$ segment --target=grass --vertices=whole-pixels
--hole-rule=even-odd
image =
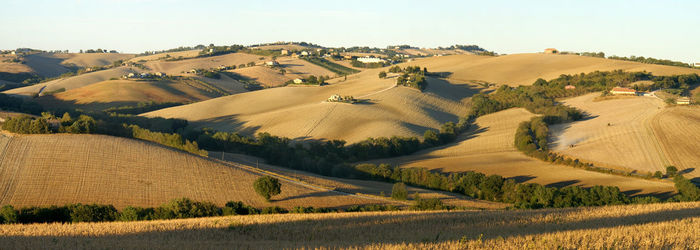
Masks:
[[[308,214],[237,216],[159,221],[58,224],[0,225],[0,245],[10,248],[116,248],[219,248],[256,249],[297,248],[355,248],[378,249],[479,249],[628,248],[649,248],[684,249],[697,247],[700,233],[700,202],[565,209],[480,211],[443,211],[421,212],[416,211]]]
[[[343,66],[332,62],[322,58],[314,57],[305,57],[303,59],[309,62],[325,68],[339,75],[347,75],[357,73],[361,71],[354,69]]]

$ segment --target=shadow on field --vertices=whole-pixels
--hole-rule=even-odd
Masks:
[[[546,187],[552,187],[561,188],[573,185],[581,182],[579,181],[581,180],[569,180],[565,181],[561,181],[547,184]]]
[[[365,246],[372,243],[409,243],[457,241],[463,238],[470,240],[480,239],[484,240],[579,230],[593,230],[671,221],[683,219],[700,217],[700,207],[675,209],[664,209],[638,214],[616,216],[625,210],[634,208],[622,206],[609,211],[610,217],[602,213],[588,212],[589,208],[565,209],[498,211],[468,211],[409,214],[359,213],[351,216],[330,214],[318,215],[314,218],[303,218],[281,222],[261,222],[250,224],[244,224],[247,218],[225,217],[213,224],[224,225],[218,228],[167,230],[145,227],[148,232],[128,233],[121,231],[119,235],[98,235],[86,237],[64,236],[0,236],[0,244],[12,247],[15,243],[30,248],[37,247],[50,248],[54,246],[78,246],[90,248],[109,246],[114,248],[149,247],[166,248],[170,247],[187,248],[298,248],[338,247],[348,248]]]

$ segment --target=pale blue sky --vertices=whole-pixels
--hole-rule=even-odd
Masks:
[[[355,0],[333,1],[218,1],[142,0],[89,0],[75,1],[0,0],[0,49],[30,47],[48,50],[67,49],[74,51],[91,48],[115,49],[124,52],[139,52],[213,43],[218,45],[247,44],[281,41],[305,41],[327,46],[369,46],[383,47],[396,44],[408,44],[424,47],[448,46],[454,44],[475,44],[500,53],[519,53],[540,51],[548,46],[567,51],[599,51],[622,56],[637,55],[700,63],[700,1],[630,1],[490,1],[486,0],[478,1],[361,1]]]

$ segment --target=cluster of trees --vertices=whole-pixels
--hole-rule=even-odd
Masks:
[[[426,68],[421,69],[419,66],[408,66],[402,70],[399,66],[394,66],[389,69],[389,72],[394,73],[402,73],[397,79],[397,85],[412,87],[418,89],[422,91],[427,87],[427,82],[424,76],[428,73]]]
[[[690,87],[695,85],[700,84],[700,77],[696,74],[685,74],[683,75],[661,76],[656,76],[652,78],[653,80],[652,84],[642,86],[636,85],[632,86],[635,90],[642,91],[665,89],[669,90],[673,92],[678,92],[678,94],[686,94],[690,88]]]
[[[302,85],[303,84],[310,85],[326,85],[326,80],[330,79],[330,77],[328,76],[319,76],[317,77],[313,75],[311,75],[307,77],[302,79],[303,81]],[[294,84],[294,82],[292,79],[285,84]]]
[[[208,152],[199,148],[197,143],[189,140],[183,139],[181,135],[177,133],[170,133],[156,132],[146,129],[142,128],[137,125],[128,125],[124,124],[123,126],[127,129],[131,131],[131,137],[134,138],[153,142],[170,147],[179,149],[184,151],[203,156],[207,156]]]
[[[13,96],[1,93],[0,94],[0,109],[8,111],[12,111],[25,113],[39,115],[44,109],[37,103],[27,99]]]
[[[166,102],[162,103],[158,102],[149,101],[147,102],[138,102],[136,106],[131,105],[115,107],[113,107],[103,110],[106,112],[110,112],[124,114],[128,114],[135,115],[152,111],[170,107],[182,105],[184,103],[172,102]]]
[[[355,59],[351,61],[351,65],[354,67],[363,68],[380,68],[386,66],[390,64],[387,62],[378,62],[368,63],[364,63]]]
[[[34,117],[23,115],[9,118],[3,123],[2,128],[13,133],[28,134],[37,134],[62,133],[87,134],[96,132],[96,121],[91,117],[84,115],[79,116],[78,119],[72,119],[69,113],[65,113],[63,117],[59,119],[48,113],[43,113],[41,117]]]
[[[33,73],[28,73],[24,72],[18,73],[0,72],[0,80],[2,80],[16,83],[20,83],[29,84],[39,80],[34,80],[42,78]]]
[[[277,195],[281,193],[281,184],[278,179],[268,176],[264,176],[257,179],[254,183],[254,188],[257,193],[268,201],[270,201],[271,196]]]
[[[508,179],[498,175],[487,175],[475,172],[454,173],[448,174],[433,172],[423,168],[405,168],[395,167],[385,164],[378,165],[372,164],[360,164],[353,167],[357,170],[367,175],[365,177],[398,182],[434,189],[459,193],[479,199],[510,203],[519,208],[530,208],[594,206],[637,203],[659,202],[659,199],[652,197],[637,197],[631,198],[621,192],[618,187],[604,186],[596,186],[589,188],[584,188],[576,186],[572,186],[561,188],[544,186],[534,183],[518,183],[513,179]],[[679,195],[668,200],[675,201],[698,200],[699,189],[687,180],[683,180],[681,176],[675,185],[679,187]]]
[[[639,56],[641,57],[634,56],[626,57],[613,56],[609,56],[608,59],[631,61],[649,64],[655,64],[664,65],[693,68],[690,64],[682,62],[669,60],[665,59],[659,59],[648,57]]]
[[[118,53],[118,51],[114,50],[110,50],[98,48],[99,49],[88,49],[84,51],[82,49],[78,52],[81,53]]]
[[[339,75],[347,75],[357,73],[360,71],[355,69],[350,68],[334,63],[323,58],[317,57],[304,57],[303,59],[309,62],[327,69]]]
[[[215,46],[214,44],[210,44],[209,46],[200,49],[202,49],[202,50],[197,57],[202,57],[215,56],[233,53],[235,53],[245,49],[245,46],[240,45],[222,46]]]

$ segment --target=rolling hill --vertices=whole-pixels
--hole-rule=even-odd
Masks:
[[[405,167],[421,167],[448,172],[455,172],[474,171],[489,174],[496,174],[521,181],[531,182],[560,187],[572,185],[588,187],[595,185],[617,186],[624,192],[631,194],[667,194],[675,192],[673,183],[612,175],[547,163],[527,156],[515,149],[514,145],[514,135],[519,123],[530,119],[534,114],[520,108],[506,110],[480,117],[476,121],[476,126],[472,131],[462,134],[455,143],[433,149],[425,150],[408,156],[372,161],[376,163],[388,163]]]
[[[228,94],[219,89],[200,81],[189,79],[180,79],[178,80],[142,81],[134,80],[110,80],[96,83],[73,89],[37,99],[39,103],[45,106],[61,106],[79,108],[86,110],[101,110],[112,107],[129,106],[134,106],[141,102],[147,102],[164,103],[168,102],[185,103],[196,102],[213,98]]]
[[[220,66],[237,66],[240,64],[246,64],[250,62],[261,63],[267,59],[258,59],[263,56],[243,53],[232,53],[230,54],[216,56],[170,61],[158,60],[145,62],[144,65],[152,71],[167,73],[169,75],[182,75],[193,69],[206,69],[217,68]]]
[[[202,102],[150,112],[142,115],[151,117],[178,118],[186,119],[196,125],[209,127],[225,131],[237,131],[246,133],[265,132],[297,139],[342,139],[352,143],[371,137],[398,135],[407,136],[422,136],[426,129],[438,129],[443,122],[456,121],[467,112],[467,98],[479,91],[478,87],[466,84],[452,84],[443,80],[430,78],[428,88],[422,93],[415,89],[404,87],[396,87],[394,78],[380,79],[376,76],[380,69],[373,69],[349,76],[346,81],[339,79],[330,80],[330,86],[294,86],[268,89],[218,98]],[[325,102],[332,94],[350,95],[362,101],[357,104]]]
[[[118,208],[129,206],[156,206],[175,198],[187,197],[195,200],[210,201],[220,205],[232,200],[239,200],[251,205],[261,207],[276,205],[284,207],[302,206],[339,207],[360,204],[381,203],[388,202],[346,195],[309,185],[282,179],[282,194],[273,198],[274,203],[269,203],[255,193],[252,186],[253,181],[264,173],[245,166],[218,162],[141,141],[100,135],[83,135],[59,134],[58,135],[0,136],[0,173],[0,205],[11,204],[18,207],[31,206],[61,205],[71,203],[90,203],[111,204]]]
[[[14,94],[28,96],[38,93],[40,94],[45,91],[48,92],[56,91],[62,89],[69,90],[73,89],[108,80],[112,78],[118,78],[129,73],[137,73],[138,71],[129,67],[119,67],[115,68],[87,73],[71,77],[53,80],[46,82],[24,87],[9,90],[2,92],[8,94]]]
[[[576,74],[597,71],[610,71],[619,69],[627,71],[647,71],[657,75],[666,75],[696,73],[700,75],[700,70],[687,68],[650,64],[645,64],[634,62],[573,55],[539,54],[514,54],[510,55],[498,56],[457,55],[425,58],[416,60],[407,64],[427,67],[430,72],[448,72],[452,74],[448,78],[463,82],[476,80],[513,86],[524,85],[531,85],[536,79],[541,78],[548,80],[558,77],[562,74]]]

